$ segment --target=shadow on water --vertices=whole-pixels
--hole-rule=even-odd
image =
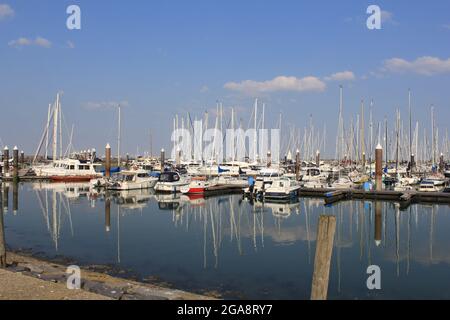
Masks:
[[[450,236],[446,230],[450,225],[449,206],[415,205],[403,212],[397,204],[387,202],[347,201],[325,208],[323,200],[311,198],[279,203],[250,202],[239,195],[221,195],[209,198],[168,194],[156,194],[150,190],[119,192],[104,192],[90,189],[87,184],[41,183],[12,185],[5,183],[1,187],[3,213],[0,222],[0,256],[5,255],[4,234],[12,251],[27,249],[48,259],[64,259],[115,275],[146,281],[168,284],[174,287],[201,293],[209,293],[226,298],[297,299],[450,298],[450,290],[440,279],[450,274],[450,253],[447,246]],[[367,285],[367,267],[376,264],[382,269],[382,290],[368,290]],[[13,195],[12,210],[8,207],[10,187]]]

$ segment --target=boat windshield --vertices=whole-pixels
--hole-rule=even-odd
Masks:
[[[175,172],[168,172],[166,173],[161,173],[160,178],[159,176],[159,181],[162,182],[175,182],[180,180],[180,179],[179,175]]]

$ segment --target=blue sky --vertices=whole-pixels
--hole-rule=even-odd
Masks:
[[[32,1],[0,0],[0,100],[1,116],[0,137],[5,145],[18,145],[28,153],[33,153],[38,143],[46,118],[48,104],[53,101],[58,89],[64,92],[62,103],[67,126],[75,125],[74,145],[79,148],[95,147],[102,150],[107,142],[116,143],[116,112],[107,105],[123,101],[123,151],[133,153],[149,149],[149,129],[153,131],[153,150],[168,146],[174,113],[201,115],[203,111],[215,107],[216,100],[221,100],[226,108],[235,106],[246,120],[251,112],[254,97],[258,97],[267,104],[267,116],[274,124],[280,110],[286,122],[304,128],[311,113],[317,126],[327,125],[330,146],[334,140],[337,123],[339,84],[345,85],[345,120],[359,112],[360,99],[375,100],[375,119],[382,120],[386,114],[393,119],[396,107],[400,107],[406,117],[408,87],[413,91],[414,119],[429,124],[429,105],[434,104],[438,115],[437,124],[443,131],[448,126],[450,115],[450,2],[445,0],[427,1],[193,1],[54,1],[50,0]],[[368,30],[366,26],[366,10],[369,4],[378,4],[384,12],[382,30]],[[80,5],[83,24],[81,30],[67,30],[66,25],[66,7],[72,4]]]

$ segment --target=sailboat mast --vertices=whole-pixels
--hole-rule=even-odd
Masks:
[[[412,146],[412,118],[411,99],[411,91],[412,90],[408,89],[408,97],[409,115],[409,154],[412,161],[412,153],[413,155]],[[412,166],[412,163],[411,164]]]
[[[63,156],[62,146],[63,142],[62,137],[62,113],[60,101],[59,101],[58,105],[59,113],[59,148],[60,152],[59,153],[59,158],[61,159]]]
[[[52,152],[53,152],[52,156],[52,160],[55,161],[57,158],[57,142],[58,136],[57,138],[58,128],[58,123],[59,103],[59,93],[58,93],[56,98],[56,102],[54,106],[54,110],[53,125],[53,143]]]
[[[257,113],[258,99],[255,99],[254,110],[254,131],[255,129],[254,136],[254,153],[253,158],[256,163],[257,159]]]
[[[361,155],[361,158],[362,166],[365,167],[365,130],[364,125],[365,127],[364,118],[364,100],[361,100],[361,113],[360,126],[361,130],[360,137]]]
[[[118,163],[118,167],[120,167],[120,152],[121,134],[121,107],[119,103],[118,108],[118,160],[117,158]]]
[[[51,117],[50,119],[51,111],[51,104],[49,104],[48,109],[48,115],[46,128],[46,136],[45,153],[45,158],[47,161],[48,157],[48,149],[49,137],[49,133],[48,129],[50,124]]]

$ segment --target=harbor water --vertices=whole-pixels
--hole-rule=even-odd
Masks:
[[[89,184],[39,183],[2,183],[1,190],[6,246],[11,251],[26,251],[47,259],[64,257],[82,266],[108,266],[115,270],[123,270],[122,275],[198,293],[212,294],[225,299],[310,299],[319,215],[331,215],[336,217],[336,227],[332,253],[328,292],[328,299],[450,299],[450,256],[448,252],[450,241],[450,207],[446,205],[413,205],[403,211],[394,202],[346,201],[328,207],[324,205],[323,199],[303,198],[287,203],[271,203],[251,202],[240,195],[225,195],[207,198],[156,194],[151,190],[108,193],[90,190]],[[380,266],[381,290],[369,290],[367,286],[367,268],[373,265]]]

